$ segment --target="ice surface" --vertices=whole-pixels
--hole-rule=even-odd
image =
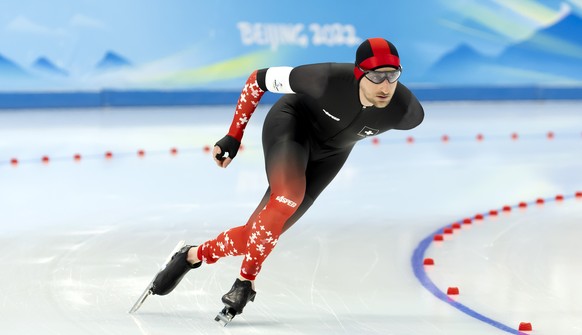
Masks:
[[[203,149],[223,136],[232,118],[232,107],[0,111],[0,298],[0,334],[415,334],[498,334],[509,333],[462,312],[437,298],[416,279],[411,259],[420,242],[440,228],[465,217],[525,201],[582,191],[582,117],[580,102],[425,103],[426,117],[423,125],[409,132],[395,131],[382,134],[377,145],[367,138],[357,146],[345,167],[304,218],[283,236],[257,279],[257,298],[224,329],[213,320],[222,307],[220,299],[237,276],[241,259],[227,259],[191,272],[173,293],[165,297],[151,296],[134,316],[127,312],[178,240],[199,243],[246,221],[266,189],[259,131],[268,106],[258,108],[245,134],[245,147],[228,169],[218,169]],[[450,286],[458,286],[461,294],[454,299],[477,312],[516,330],[520,322],[532,322],[535,334],[582,334],[582,264],[577,252],[582,233],[582,201],[569,198],[562,202],[550,202],[464,226],[440,243],[431,243],[425,254],[436,261],[425,273],[442,292]],[[43,155],[51,156],[50,164],[40,163]],[[72,160],[75,153],[83,155],[79,163]],[[113,159],[105,159],[105,151],[112,151]],[[447,143],[440,140],[445,133],[451,138]],[[555,135],[551,141],[546,137],[549,130]],[[12,158],[18,158],[18,165],[9,164]],[[480,132],[485,140],[475,140]]]

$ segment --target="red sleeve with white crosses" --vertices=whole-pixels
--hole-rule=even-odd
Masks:
[[[242,91],[238,101],[234,117],[227,135],[231,136],[241,142],[245,128],[250,118],[254,112],[264,92],[259,86],[257,80],[257,71],[254,71],[249,77]]]

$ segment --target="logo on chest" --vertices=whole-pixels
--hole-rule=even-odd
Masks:
[[[338,121],[339,123],[340,120],[341,119],[333,115],[324,109],[323,108],[323,112],[329,117],[335,121]]]
[[[364,126],[360,132],[359,131],[358,136],[364,137],[377,135],[379,132],[379,130],[366,126]]]

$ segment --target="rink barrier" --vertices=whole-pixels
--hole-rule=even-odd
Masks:
[[[57,92],[0,92],[0,109],[74,108],[129,107],[165,106],[234,105],[240,94],[240,90],[125,90],[106,89],[98,91]],[[528,86],[468,86],[432,87],[408,85],[414,93],[422,102],[435,101],[467,101],[542,100],[582,100],[582,87],[550,87]],[[272,104],[282,95],[268,92],[261,98],[261,103]]]
[[[553,131],[549,131],[544,134],[532,134],[520,135],[515,132],[508,135],[485,135],[481,133],[474,135],[468,135],[452,136],[445,134],[438,138],[432,137],[418,137],[408,136],[404,138],[393,138],[382,140],[378,137],[371,137],[368,141],[364,142],[375,146],[382,144],[394,144],[405,143],[409,145],[417,143],[431,143],[440,142],[444,144],[453,143],[496,141],[510,140],[514,142],[521,140],[542,140],[553,141],[558,138],[561,139],[582,138],[582,132],[578,134],[567,133],[563,134],[557,134]],[[48,164],[52,161],[67,161],[72,159],[76,162],[88,159],[113,159],[114,155],[113,151],[107,151],[102,154],[91,154],[86,156],[76,153],[69,156],[50,157],[49,155],[45,155],[38,158],[32,158],[22,159],[15,157],[5,160],[7,158],[0,158],[0,166],[8,164],[15,166],[22,164],[36,163],[40,162],[44,164]],[[169,152],[172,155],[176,155],[180,152],[186,152],[190,153],[202,151],[207,154],[213,149],[209,144],[199,147],[180,149],[173,147],[168,150],[157,150],[147,151],[147,155],[161,155]],[[146,150],[142,149],[138,149],[132,152],[121,152],[115,153],[115,157],[131,157],[136,155],[141,158],[146,157]],[[238,151],[243,151],[245,147],[242,143]]]
[[[446,292],[434,284],[427,274],[426,269],[428,267],[438,266],[438,260],[431,258],[425,256],[427,250],[434,244],[446,243],[447,239],[446,236],[454,234],[456,230],[462,229],[463,226],[483,221],[490,217],[496,217],[502,214],[508,214],[515,210],[525,210],[529,207],[534,206],[542,206],[554,202],[561,202],[574,199],[582,200],[582,191],[578,191],[569,195],[558,194],[549,198],[538,198],[532,201],[523,201],[513,205],[505,205],[499,208],[490,210],[487,212],[475,214],[474,216],[465,217],[438,229],[430,234],[421,241],[415,250],[411,259],[412,266],[415,276],[426,289],[439,299],[466,314],[472,317],[510,334],[527,335],[524,331],[533,331],[532,323],[525,321],[514,327],[509,326],[488,317],[455,300],[454,297],[460,294],[460,288],[456,287],[448,287]]]

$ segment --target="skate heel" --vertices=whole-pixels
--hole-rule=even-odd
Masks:
[[[201,267],[202,261],[193,265],[187,261],[188,251],[194,246],[186,245],[174,254],[171,259],[157,275],[152,284],[151,293],[155,295],[166,295],[173,291],[189,270]]]
[[[242,281],[237,278],[230,291],[221,298],[225,306],[221,312],[215,317],[215,321],[219,322],[222,326],[226,326],[235,316],[242,313],[244,308],[249,301],[255,301],[256,293],[252,288],[252,283],[249,281]]]
[[[133,313],[137,311],[142,305],[146,299],[149,295],[153,294],[153,289],[154,282],[158,277],[159,273],[164,270],[171,261],[176,255],[185,245],[185,241],[181,240],[175,247],[164,262],[163,265],[154,278],[152,279],[138,299],[134,304],[128,313]]]

